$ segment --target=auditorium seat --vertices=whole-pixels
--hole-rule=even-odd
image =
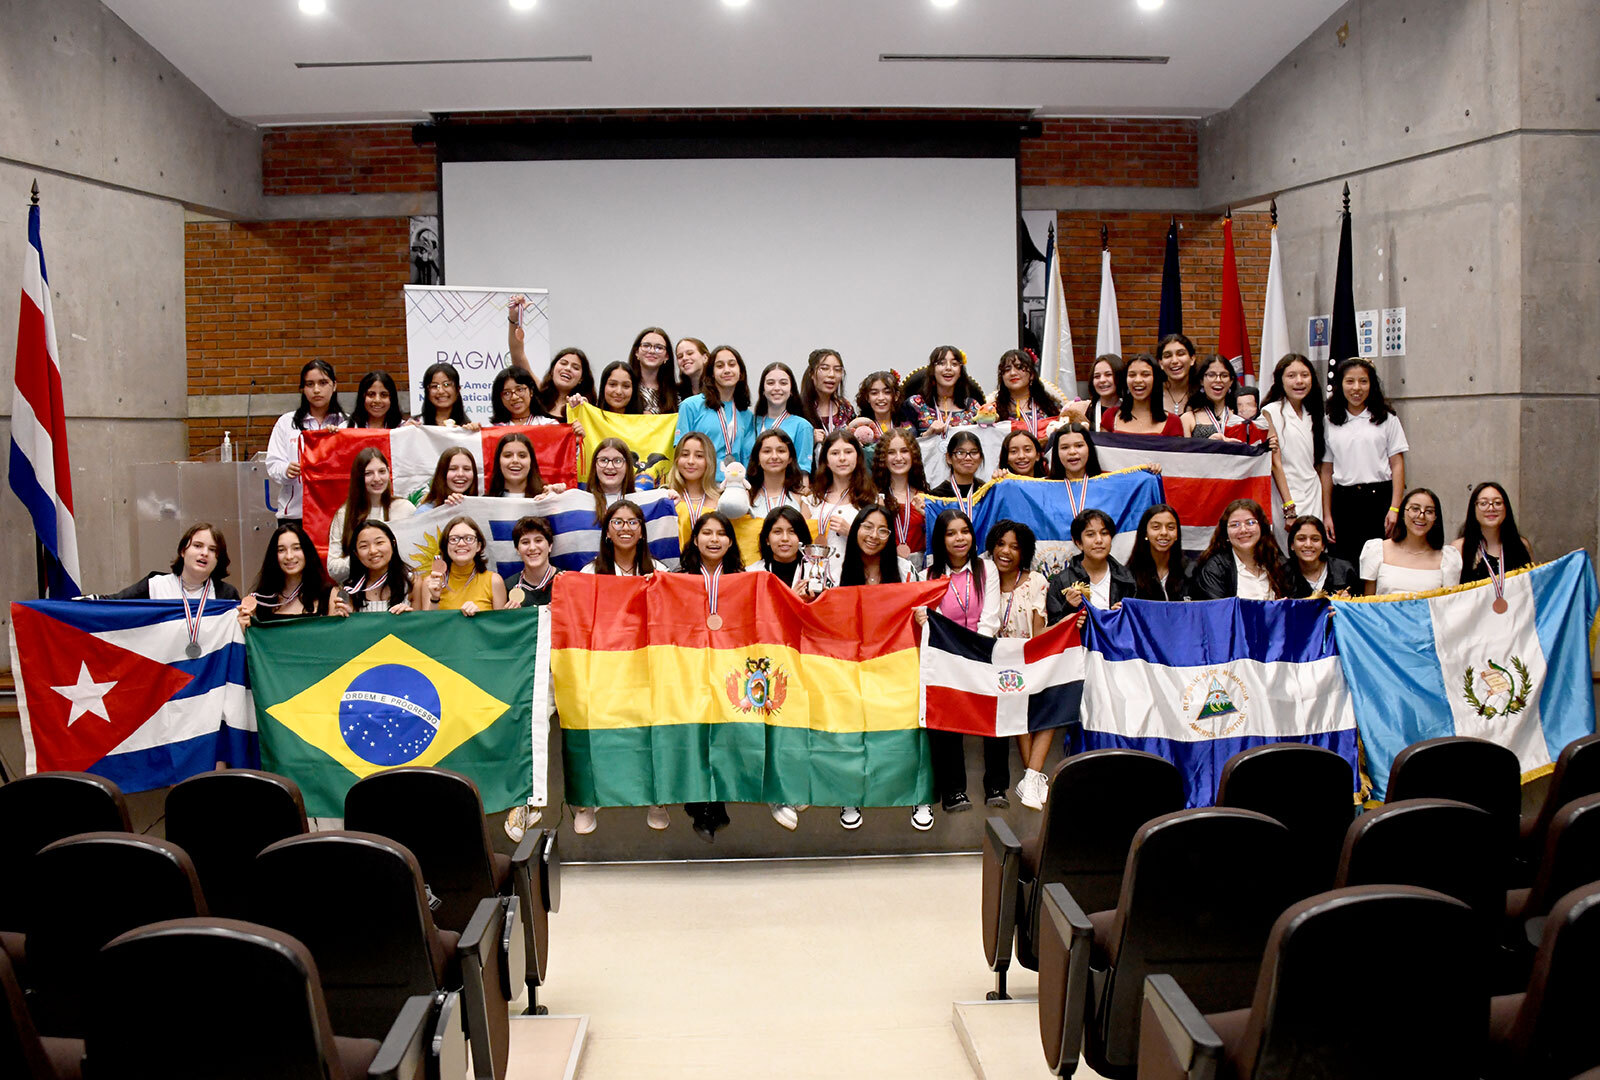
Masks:
[[[295,936],[309,949],[319,968],[327,1007],[336,1031],[353,1036],[381,1038],[408,997],[461,988],[464,973],[458,950],[460,934],[438,928],[430,912],[420,868],[410,851],[390,838],[366,833],[339,830],[290,838],[270,845],[257,857],[255,920]],[[484,1011],[508,1009],[507,998],[498,982],[463,993],[463,1002],[478,1000],[488,1003]],[[483,1035],[494,1043],[505,1037],[496,1025]],[[502,900],[486,897],[479,906],[499,910]],[[475,1037],[473,1012],[466,1012],[468,1029]],[[497,1048],[491,1059],[505,1061],[505,1051]],[[504,1080],[502,1070],[494,1073],[495,1080]]]
[[[28,887],[28,911],[24,923],[27,964],[24,984],[30,992],[30,1005],[41,1032],[55,1036],[81,1037],[86,1004],[104,991],[94,967],[99,950],[111,939],[131,929],[162,920],[206,915],[207,910],[193,864],[180,847],[167,841],[125,832],[92,832],[53,842],[34,857]]]
[[[352,785],[345,798],[345,829],[387,836],[408,848],[417,860],[426,883],[440,903],[433,915],[438,926],[461,933],[484,897],[517,895],[520,905],[531,1013],[543,1011],[535,999],[548,963],[548,876],[555,858],[555,831],[529,830],[511,857],[493,851],[481,797],[472,779],[442,768],[400,767],[379,771]]]
[[[1505,897],[1505,915],[1513,922],[1534,920],[1546,914],[1558,898],[1573,890],[1600,880],[1600,793],[1576,799],[1560,809],[1552,818],[1532,886],[1526,889],[1510,890]],[[1538,924],[1534,923],[1528,930],[1527,938],[1530,944],[1538,944]]]
[[[1573,741],[1563,748],[1556,761],[1545,797],[1538,810],[1521,818],[1521,857],[1526,868],[1527,880],[1531,878],[1542,851],[1551,820],[1562,807],[1583,796],[1600,793],[1600,734],[1593,734]]]
[[[1303,900],[1285,911],[1273,925],[1248,1008],[1210,1014],[1190,996],[1203,987],[1183,975],[1153,974],[1144,987],[1138,1059],[1138,1080],[1455,1080],[1477,1078],[1487,1018],[1485,978],[1474,949],[1460,947],[1480,930],[1479,922],[1462,902],[1423,888],[1381,885],[1340,889]]]
[[[1149,820],[1183,808],[1185,797],[1182,778],[1173,762],[1152,754],[1127,749],[1106,749],[1069,756],[1053,772],[1039,831],[1020,843],[1001,817],[988,818],[983,844],[982,931],[985,956],[997,980],[991,998],[1003,998],[1014,938],[1017,959],[1026,969],[1038,969],[1037,947],[1044,885],[1062,881],[1089,911],[1114,908],[1121,889],[1123,872],[1133,835]]]
[[[283,776],[251,769],[221,769],[187,778],[172,789],[165,800],[166,837],[183,848],[194,861],[212,916],[243,919],[249,912],[249,889],[255,873],[255,858],[269,843],[308,832],[303,800],[298,785]]]
[[[465,1053],[455,1051],[460,1039],[453,995],[415,995],[405,1000],[380,1039],[337,1037],[325,1005],[317,967],[305,945],[290,936],[264,926],[238,921],[193,918],[160,922],[125,933],[107,945],[98,962],[106,990],[90,1006],[86,1047],[89,1072],[95,1080],[207,1080],[216,1076],[237,1080],[353,1080],[370,1077],[388,1080],[461,1080],[465,1075]],[[434,1033],[456,1026],[456,1038],[441,1040],[440,1050],[455,1054],[429,1063]]]
[[[1600,969],[1600,883],[1592,883],[1561,896],[1549,915],[1525,992],[1494,997],[1490,1007],[1490,1064],[1485,1074],[1493,1080],[1563,1080],[1579,1071],[1600,1066],[1600,1044],[1591,1027],[1596,997],[1595,978]]]
[[[1437,891],[1467,903],[1481,918],[1480,936],[1488,943],[1498,930],[1504,904],[1507,862],[1502,844],[1504,832],[1487,812],[1467,803],[1444,799],[1410,799],[1386,803],[1382,808],[1364,814],[1349,826],[1334,886],[1408,885]]]
[[[54,841],[80,833],[110,831],[131,831],[131,822],[121,788],[105,778],[83,772],[45,772],[14,779],[0,787],[0,821],[6,824],[0,831],[0,863],[13,881],[21,879],[27,859]],[[24,914],[21,888],[0,888],[0,931],[18,931]]]
[[[1505,834],[1504,850],[1509,859],[1519,827],[1521,808],[1521,767],[1515,753],[1505,746],[1475,737],[1449,736],[1420,741],[1401,750],[1394,759],[1384,800],[1391,802],[1418,798],[1455,800],[1482,808],[1493,816]]]
[[[1337,870],[1345,833],[1356,813],[1354,775],[1348,761],[1329,749],[1302,743],[1286,742],[1256,746],[1229,757],[1221,772],[1216,805],[1260,812],[1281,822],[1288,828],[1304,877],[1304,896],[1327,889],[1332,883]]]
[[[78,1080],[82,1075],[83,1043],[80,1039],[40,1037],[27,1006],[22,987],[6,955],[0,952],[0,997],[4,998],[4,1011],[0,1013],[0,1076],[22,1080]]]
[[[1297,898],[1298,882],[1281,872],[1292,851],[1288,828],[1263,814],[1228,808],[1196,808],[1160,816],[1139,828],[1130,848],[1117,908],[1087,914],[1067,887],[1052,884],[1048,891],[1055,907],[1044,930],[1059,935],[1066,965],[1053,958],[1049,974],[1040,969],[1040,1025],[1046,1053],[1059,1075],[1070,1075],[1080,1044],[1086,1062],[1107,1078],[1133,1077],[1138,1050],[1141,991],[1146,975],[1171,974],[1191,991],[1203,1012],[1247,1007],[1273,921]]]

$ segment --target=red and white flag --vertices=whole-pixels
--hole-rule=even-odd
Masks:
[[[11,424],[10,485],[30,514],[37,536],[50,556],[48,594],[55,599],[78,597],[80,577],[61,375],[51,299],[42,248],[40,207],[30,206],[27,246],[23,269]]]
[[[924,629],[920,659],[921,693],[920,721],[926,729],[989,736],[1014,736],[1079,722],[1085,658],[1076,618],[1070,618],[1032,639],[992,638],[972,631],[933,611]]]
[[[1247,384],[1255,384],[1255,370],[1250,350],[1234,251],[1231,213],[1224,221],[1223,256],[1223,295],[1219,329],[1218,350],[1233,366],[1240,379]]]
[[[1272,498],[1271,454],[1266,443],[1258,441],[1250,444],[1210,439],[1193,439],[1118,433],[1095,433],[1094,440],[1099,463],[1106,472],[1152,464],[1159,466],[1165,500],[1177,513],[1181,528],[1181,545],[1184,551],[1196,555],[1207,547],[1226,506],[1236,499],[1251,499],[1260,504],[1274,524],[1281,545],[1283,524],[1281,510]]]

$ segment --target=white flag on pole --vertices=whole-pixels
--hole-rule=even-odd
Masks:
[[[1060,389],[1076,398],[1078,391],[1070,324],[1059,269],[1059,249],[1052,244],[1047,256],[1047,291],[1044,326],[1041,343],[1040,371],[1047,378],[1052,378]]]
[[[1119,355],[1123,354],[1116,297],[1111,268],[1111,257],[1108,247],[1102,252],[1102,274],[1098,320],[1096,355],[1110,353]]]
[[[1275,224],[1271,231],[1268,278],[1261,336],[1260,369],[1263,382],[1270,380],[1273,368],[1281,358],[1292,350],[1289,336],[1286,309],[1283,296],[1283,281],[1277,229]]]

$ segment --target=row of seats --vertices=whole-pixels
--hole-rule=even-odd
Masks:
[[[1132,1075],[1139,1045],[1139,1016],[1146,975],[1166,973],[1196,996],[1196,1008],[1214,1013],[1248,1005],[1273,923],[1287,908],[1331,888],[1411,886],[1448,896],[1467,911],[1472,928],[1453,948],[1472,963],[1485,991],[1525,990],[1546,939],[1546,915],[1563,895],[1600,878],[1600,793],[1600,739],[1591,735],[1561,753],[1544,807],[1520,823],[1520,772],[1512,752],[1484,740],[1453,738],[1418,744],[1397,757],[1386,806],[1355,820],[1350,767],[1335,754],[1299,743],[1257,747],[1237,755],[1224,766],[1217,807],[1184,811],[1181,779],[1169,761],[1133,751],[1101,751],[1069,758],[1056,770],[1039,834],[1019,843],[1000,818],[989,821],[984,846],[983,944],[998,983],[990,998],[1003,997],[1014,942],[1018,962],[1041,971],[1041,1031],[1050,1065],[1068,1076],[1080,1050],[1104,1076]],[[1040,954],[1052,932],[1073,943],[1078,964],[1051,1003]],[[1359,969],[1368,946],[1347,941],[1345,961]],[[1050,1015],[1076,1017],[1053,1034]]]
[[[75,773],[40,774],[0,787],[0,818],[18,827],[0,840],[0,861],[19,868],[18,887],[0,892],[0,931],[37,1027],[47,1037],[83,1038],[88,1032],[102,947],[126,932],[171,919],[209,919],[208,926],[238,928],[253,919],[258,942],[270,925],[315,959],[320,996],[339,1035],[382,1041],[398,1019],[412,1019],[427,998],[426,1024],[464,1015],[476,1076],[503,1080],[509,1041],[508,1003],[525,984],[532,1012],[548,959],[548,915],[559,906],[559,866],[553,833],[533,829],[511,857],[493,854],[478,792],[469,779],[443,770],[405,768],[378,773],[353,785],[346,802],[347,832],[309,834],[300,792],[287,778],[243,769],[199,775],[175,787],[167,799],[167,841],[132,835],[120,791],[102,777]],[[237,1054],[238,1039],[204,1044]]]

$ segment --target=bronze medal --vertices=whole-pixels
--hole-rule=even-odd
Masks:
[[[1497,614],[1503,614],[1507,612],[1509,606],[1506,600],[1502,597],[1497,597],[1492,605],[1493,611]]]
[[[908,544],[902,543],[897,546],[897,553],[900,558],[911,559],[912,551]]]
[[[707,616],[706,621],[707,628],[712,631],[717,631],[721,630],[724,624],[720,614],[713,612]]]

